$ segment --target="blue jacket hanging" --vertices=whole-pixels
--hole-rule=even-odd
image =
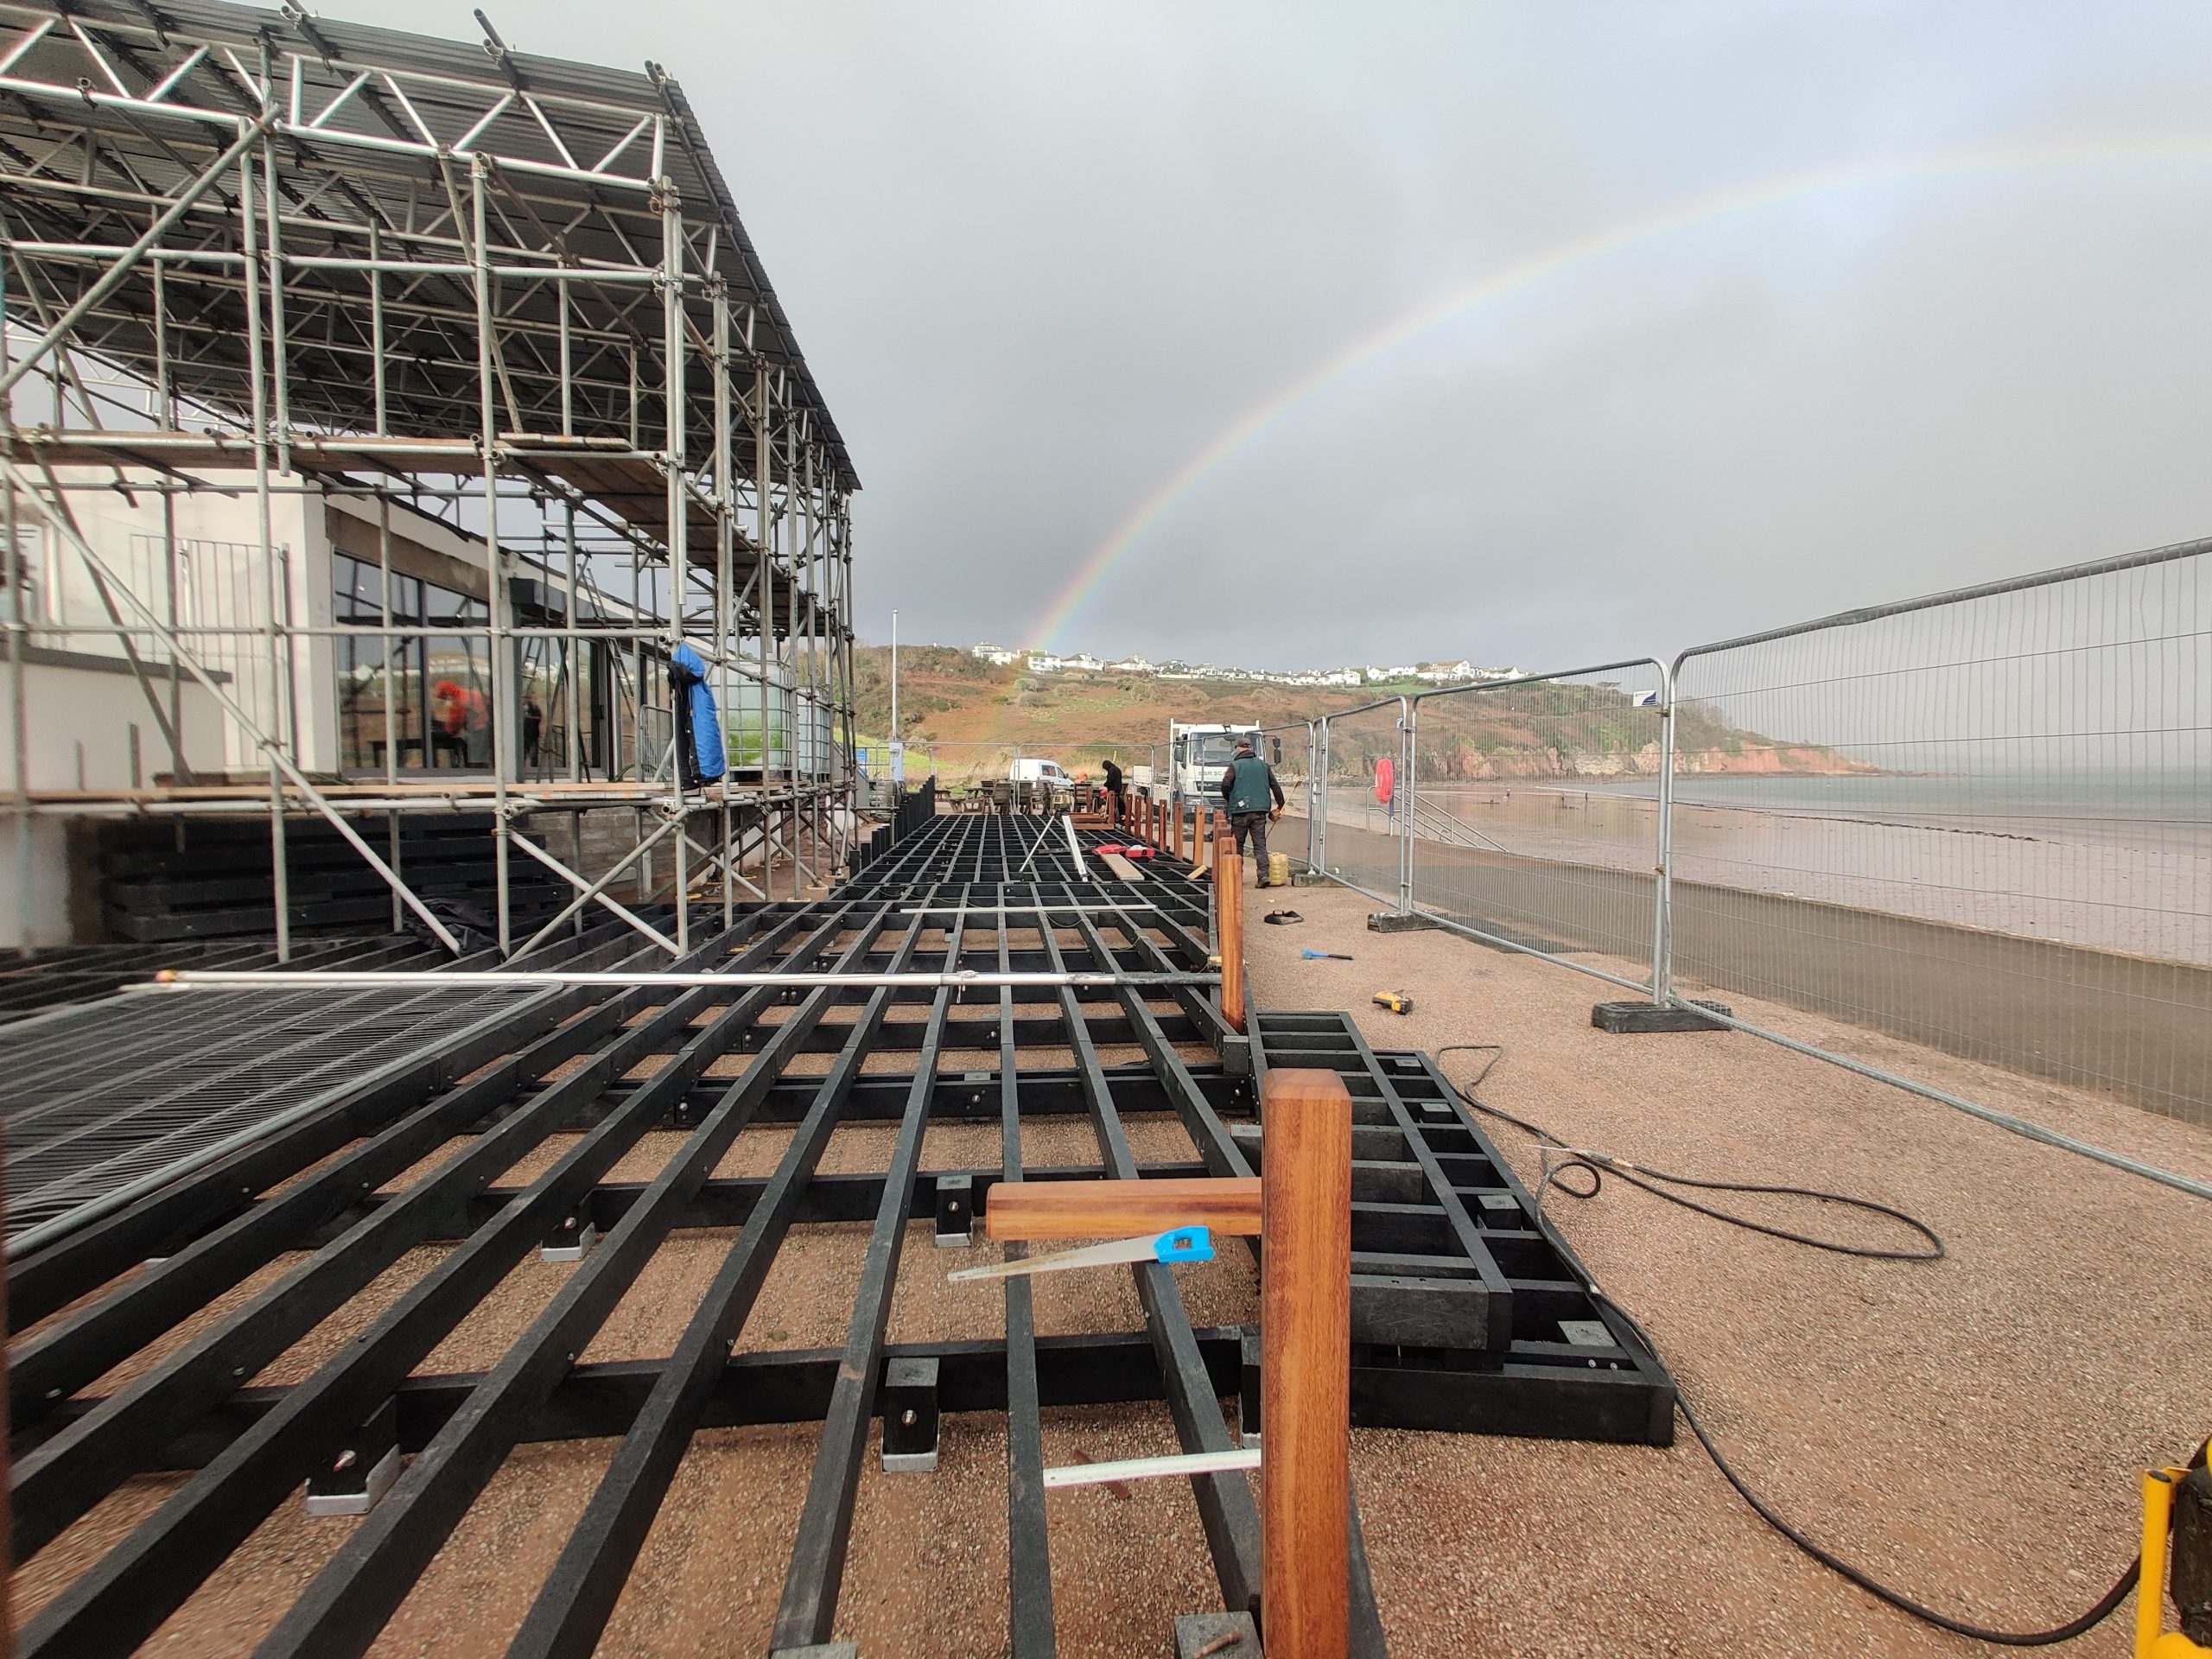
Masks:
[[[722,779],[726,770],[726,753],[714,698],[706,683],[707,664],[690,645],[683,643],[671,654],[670,671],[675,693],[676,750],[680,785],[688,790]]]

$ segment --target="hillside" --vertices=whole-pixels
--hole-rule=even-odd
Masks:
[[[944,779],[1001,774],[1013,753],[1051,756],[1073,770],[1094,770],[1109,753],[1124,764],[1145,762],[1173,720],[1286,727],[1428,688],[1418,684],[1332,690],[1224,681],[1077,673],[1030,675],[1019,666],[995,667],[954,647],[900,648],[900,717],[909,747],[925,749]],[[1658,716],[1611,685],[1534,684],[1431,699],[1421,706],[1421,776],[1442,780],[1631,777],[1652,774],[1659,764]],[[1683,709],[1677,736],[1684,772],[1836,773],[1873,770],[1822,746],[1791,743],[1733,728],[1702,706]],[[1332,726],[1332,772],[1370,770],[1375,757],[1396,752],[1395,707]],[[856,709],[863,741],[881,742],[889,736],[889,649],[860,646],[855,652]],[[1303,730],[1285,738],[1287,768],[1304,760]]]

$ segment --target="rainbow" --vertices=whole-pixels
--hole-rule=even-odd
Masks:
[[[1683,200],[1548,246],[1434,296],[1321,360],[1237,416],[1158,485],[1083,560],[1027,631],[1034,649],[1047,649],[1148,531],[1220,467],[1296,408],[1344,378],[1426,332],[1469,310],[1580,264],[1682,231],[1734,216],[1760,213],[1826,192],[1875,184],[2037,168],[2212,163],[2212,135],[2193,133],[2107,139],[2059,139],[2037,143],[1951,149],[1780,176]]]

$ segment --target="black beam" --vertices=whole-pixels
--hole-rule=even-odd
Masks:
[[[358,1425],[648,1129],[660,1103],[640,1093],[628,1110],[596,1128],[569,1148],[499,1220],[448,1255],[360,1338],[80,1576],[20,1633],[23,1655],[123,1655],[143,1640],[238,1545],[339,1438]],[[165,1440],[180,1418],[207,1408],[267,1360],[245,1367],[222,1365],[223,1350],[241,1342],[235,1319],[170,1363],[126,1388],[95,1412],[17,1467],[17,1525],[23,1524],[25,1478],[38,1477],[37,1541],[41,1544],[143,1462],[146,1436]],[[551,1112],[512,1120],[356,1231],[364,1236],[448,1206],[460,1183],[486,1180],[543,1136],[534,1127]],[[650,1048],[654,1027],[683,1028],[713,1005],[707,991],[683,995],[569,1080],[591,1087],[624,1071]],[[302,1270],[353,1268],[361,1242],[353,1237],[328,1247]],[[721,1028],[754,1018],[768,1001],[764,992],[741,998]],[[289,1280],[257,1300],[280,1308],[302,1299]],[[674,1062],[662,1069],[674,1093],[698,1072]],[[808,936],[817,951],[840,927],[836,912]],[[181,1394],[194,1400],[187,1412],[158,1413],[160,1401]],[[777,942],[772,935],[736,960],[741,963]],[[67,1465],[85,1465],[92,1478],[69,1479]],[[488,1147],[512,1126],[512,1144]]]
[[[656,1384],[615,1453],[510,1650],[511,1655],[588,1656],[613,1608],[725,1359],[772,1266],[775,1255],[890,1001],[888,987],[873,994],[848,1046],[820,1086],[815,1108],[792,1135],[771,1183],[729,1250]],[[910,963],[925,918],[914,916],[894,959],[899,971]]]
[[[838,1376],[824,1421],[771,1637],[772,1649],[817,1645],[830,1638],[841,1587],[866,1436],[875,1399],[881,1353],[905,1238],[908,1198],[918,1173],[931,1096],[951,1001],[950,988],[939,989],[874,1220]],[[958,960],[966,929],[964,916],[957,914],[949,925],[948,963]]]
[[[830,1009],[831,991],[813,990],[774,1031],[760,1056],[654,1179],[605,1242],[588,1255],[483,1383],[319,1573],[257,1651],[264,1656],[352,1655],[364,1653],[511,1451],[532,1413],[540,1408],[652,1258],[684,1205],[747,1125],[769,1080]],[[685,1052],[698,1071],[726,1048],[739,1012],[733,1008],[695,1037]],[[832,969],[849,972],[888,919],[880,906]],[[680,1068],[673,1064],[654,1076],[649,1090]],[[850,1033],[855,1051],[865,1043],[863,1027]],[[671,1077],[670,1096],[680,1093],[683,1081]],[[908,929],[909,946],[920,924]]]
[[[700,1428],[820,1421],[827,1411],[841,1355],[837,1349],[809,1349],[733,1354],[726,1359],[701,1412]],[[1032,1373],[1041,1405],[1056,1408],[1159,1401],[1162,1387],[1153,1344],[1139,1332],[1036,1338]],[[664,1361],[643,1360],[584,1363],[573,1367],[524,1427],[523,1443],[613,1439],[626,1433],[663,1371]],[[946,1412],[995,1413],[1009,1410],[1007,1374],[1007,1344],[991,1339],[888,1345],[882,1357],[938,1359],[941,1408]],[[162,1448],[151,1470],[175,1472],[205,1468],[251,1427],[282,1405],[297,1385],[244,1388]],[[487,1379],[486,1372],[408,1376],[396,1389],[402,1451],[420,1453]],[[1241,1327],[1210,1327],[1195,1333],[1215,1391],[1232,1394],[1236,1387]],[[80,1408],[75,1402],[58,1416]]]

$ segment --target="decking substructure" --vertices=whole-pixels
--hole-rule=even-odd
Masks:
[[[1593,1281],[1427,1054],[1373,1051],[1346,1014],[1260,1013],[1255,1065],[1326,1068],[1343,1075],[1354,1102],[1352,1413],[1355,1424],[1662,1445],[1671,1445],[1675,1390],[1668,1373],[1592,1286]]]
[[[23,1628],[27,1655],[125,1654],[156,1634],[270,1516],[357,1471],[370,1508],[267,1631],[262,1654],[360,1654],[393,1618],[518,1446],[586,1438],[616,1443],[507,1650],[582,1656],[605,1632],[696,1432],[732,1424],[822,1423],[804,1495],[749,1491],[721,1501],[791,1504],[799,1516],[766,1650],[803,1650],[837,1637],[848,1551],[878,1419],[887,1469],[931,1464],[938,1413],[1006,1414],[1009,1645],[1023,1656],[1054,1652],[1056,1613],[1042,1478],[1048,1408],[1164,1402],[1184,1450],[1226,1450],[1259,1426],[1224,1409],[1253,1382],[1249,1327],[1196,1327],[1166,1267],[1133,1268],[1145,1328],[1039,1337],[1028,1282],[1004,1281],[1004,1338],[888,1341],[910,1222],[963,1243],[995,1181],[1254,1173],[1254,1071],[1270,1065],[1334,1065],[1359,1101],[1354,1377],[1357,1421],[1651,1440],[1664,1379],[1580,1288],[1579,1272],[1424,1058],[1372,1053],[1343,1016],[1259,1016],[1255,1045],[1234,1043],[1213,999],[1207,888],[1173,869],[1119,880],[1058,818],[942,818],[919,824],[823,899],[744,906],[726,931],[699,913],[684,967],[790,976],[762,986],[575,988],[508,993],[505,1013],[434,1037],[404,1066],[12,1264],[14,1496],[19,1559],[83,1549],[85,1564]],[[842,1346],[759,1349],[747,1324],[784,1248],[820,1223],[870,1223]],[[665,1354],[576,1362],[673,1234],[702,1228],[722,1254]],[[537,1251],[572,1262],[521,1334],[484,1370],[436,1374],[424,1362]],[[1222,1608],[1251,1610],[1260,1588],[1259,1518],[1245,1475],[1192,1480]],[[248,1386],[408,1253],[430,1246],[435,1264],[296,1382]],[[186,1477],[152,1512],[99,1548],[74,1525],[136,1477],[159,1471]],[[995,1166],[925,1168],[931,1126],[997,1122]],[[1024,1152],[1024,1122],[1086,1120],[1094,1160],[1047,1164]],[[1063,976],[1052,983],[835,984],[819,976],[882,972]],[[562,965],[666,967],[665,953],[587,935]],[[1382,1630],[1355,1526],[1353,1652],[1382,1653]],[[1189,1155],[1145,1161],[1131,1125],[1173,1116]],[[650,1175],[618,1179],[615,1166],[671,1130],[683,1139]],[[769,1173],[720,1173],[754,1133]],[[166,1346],[118,1387],[93,1385],[155,1342]],[[1606,1348],[1562,1333],[1585,1312],[1615,1338]],[[903,1271],[932,1276],[961,1256],[932,1252]],[[209,992],[147,997],[149,1009],[191,1007]],[[442,1148],[447,1155],[406,1186],[396,1179]]]

